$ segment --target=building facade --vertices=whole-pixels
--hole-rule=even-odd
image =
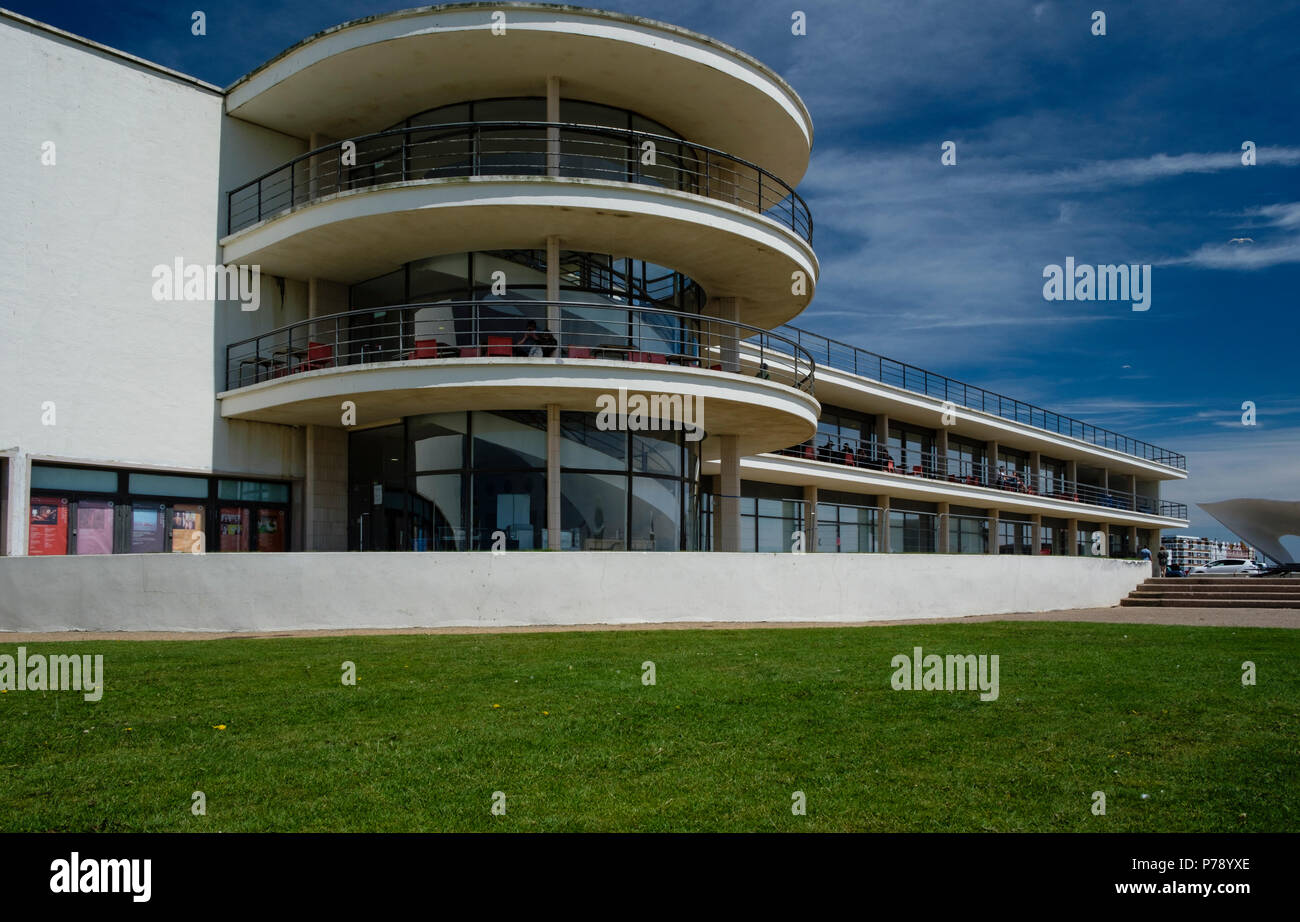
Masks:
[[[267,551],[773,551],[1130,556],[1186,522],[1186,509],[1161,498],[1160,484],[1186,477],[1183,456],[794,327],[819,282],[812,213],[795,189],[810,163],[813,120],[792,87],[757,60],[700,34],[631,16],[530,3],[471,3],[372,16],[310,36],[224,90],[8,13],[0,17],[0,63],[12,126],[0,139],[0,151],[18,175],[0,191],[4,316],[0,453],[4,555]]]

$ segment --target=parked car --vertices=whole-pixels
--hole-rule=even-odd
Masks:
[[[1190,575],[1230,576],[1235,575],[1249,575],[1261,572],[1262,568],[1250,560],[1235,558],[1226,558],[1213,561],[1206,565],[1191,568]]]

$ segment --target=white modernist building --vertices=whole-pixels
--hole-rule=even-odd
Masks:
[[[689,30],[626,15],[533,3],[468,3],[371,16],[310,36],[224,90],[16,15],[0,12],[0,62],[6,119],[0,150],[11,179],[0,188],[0,384],[1,535],[5,557],[320,551],[787,551],[1127,557],[1187,522],[1184,508],[1160,498],[1160,483],[1186,477],[1182,455],[789,326],[813,299],[818,279],[811,212],[795,190],[809,163],[814,128],[806,107],[786,81],[746,54]]]

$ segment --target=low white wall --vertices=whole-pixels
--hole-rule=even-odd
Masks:
[[[111,630],[240,631],[696,621],[852,621],[953,616],[1114,605],[1150,573],[1150,564],[1109,559],[1017,556],[568,552],[562,553],[350,553],[159,555],[0,558],[0,631]]]

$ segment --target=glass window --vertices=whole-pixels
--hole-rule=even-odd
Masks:
[[[680,545],[681,499],[681,480],[647,477],[633,477],[632,481],[633,487],[631,523],[629,530],[631,551],[653,551],[676,550]]]
[[[413,417],[408,420],[408,437],[411,443],[414,471],[458,470],[465,466],[464,449],[467,430],[467,415],[463,411]]]
[[[542,411],[502,411],[498,412],[474,412],[473,417],[473,463],[476,469],[498,469],[543,468],[546,462],[546,413]]]
[[[81,499],[77,504],[76,519],[76,555],[112,554],[114,549],[114,503],[110,500]]]
[[[473,524],[473,550],[491,550],[493,531],[505,532],[507,550],[533,550],[545,547],[546,499],[545,475],[537,473],[476,473],[472,477],[471,515]]]
[[[289,502],[289,485],[282,483],[228,480],[219,480],[218,485],[218,498],[226,500],[240,500],[254,502]]]
[[[176,553],[192,553],[206,551],[204,525],[204,507],[200,505],[178,504],[171,509],[171,550]]]
[[[28,556],[61,556],[67,554],[69,511],[67,498],[31,496],[30,503],[28,541]]]
[[[561,412],[561,464],[564,469],[612,470],[623,471],[627,469],[628,435],[626,431],[612,429],[606,430],[599,429],[592,414],[577,412]]]
[[[164,551],[165,537],[165,504],[136,502],[132,504],[131,511],[132,517],[131,524],[130,553],[156,553]]]
[[[219,549],[223,552],[237,552],[249,550],[249,541],[251,512],[248,508],[232,507],[222,507],[219,511]]]
[[[98,492],[117,492],[117,472],[80,468],[62,467],[33,464],[31,476],[31,485],[32,489]]]
[[[181,497],[204,498],[208,495],[208,482],[206,478],[151,474],[132,473],[129,477],[129,491],[134,494],[173,496]]]
[[[637,472],[652,473],[679,477],[682,473],[681,433],[673,430],[668,432],[637,432],[632,434],[632,471]]]
[[[424,475],[417,476],[412,494],[412,537],[414,550],[464,550],[468,545],[462,517],[462,498],[463,476],[458,474]]]
[[[586,550],[626,550],[626,499],[627,477],[619,475],[564,473],[561,478],[562,509],[561,518],[563,532],[561,542],[563,549]]]
[[[263,552],[283,552],[285,548],[285,510],[259,508],[257,512],[257,550]]]

